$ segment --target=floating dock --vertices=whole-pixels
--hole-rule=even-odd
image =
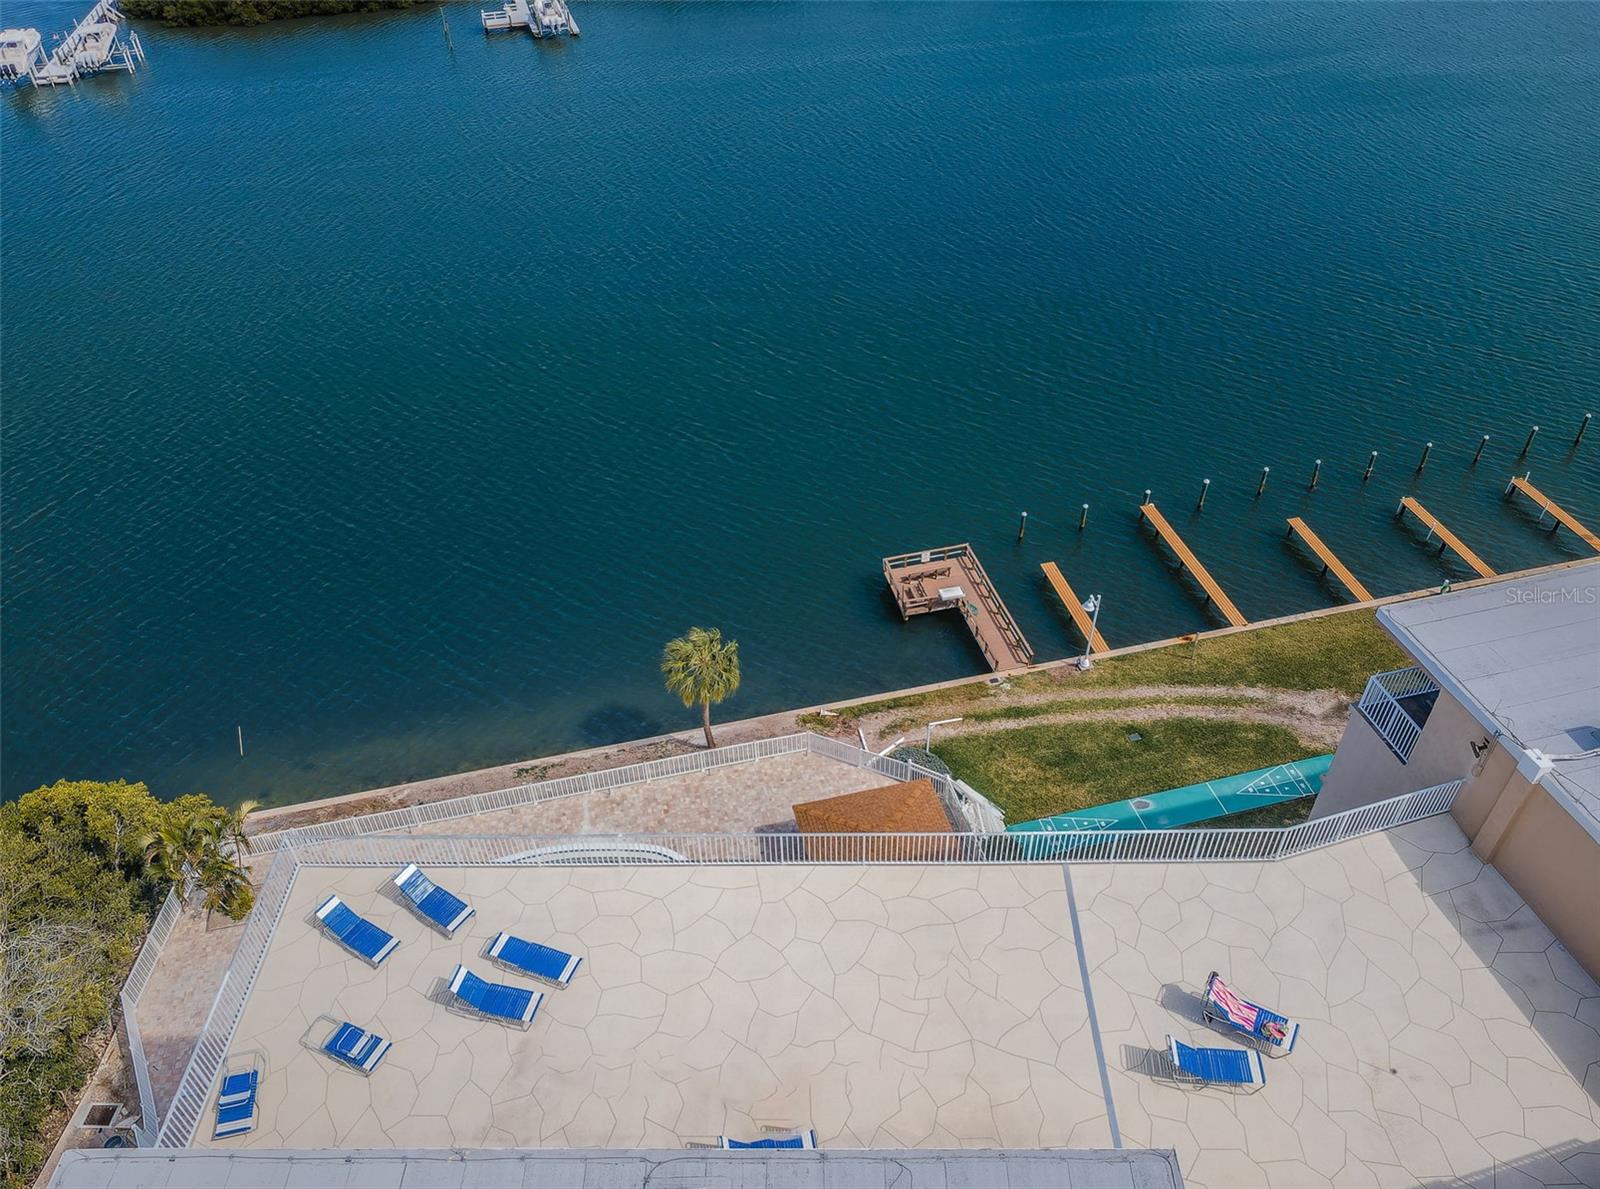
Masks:
[[[1090,653],[1108,651],[1108,646],[1099,632],[1094,628],[1092,619],[1054,561],[1042,563],[1041,568],[1047,580],[1068,611],[1083,638]]]
[[[1521,492],[1540,507],[1540,523],[1548,513],[1559,526],[1566,527],[1592,549],[1600,553],[1600,538],[1530,483],[1528,475],[1520,477],[1512,476],[1504,494],[1509,497],[1516,492]]]
[[[0,79],[19,85],[26,81],[35,86],[71,85],[81,78],[108,71],[134,72],[145,57],[138,35],[130,30],[124,34],[119,23],[124,19],[113,0],[100,0],[47,55],[44,50],[42,38],[36,28],[0,30]]]
[[[1331,572],[1359,602],[1371,601],[1375,596],[1364,586],[1310,527],[1304,520],[1298,517],[1288,517],[1287,522],[1291,534],[1299,536],[1302,540],[1323,563],[1323,574]]]
[[[1198,583],[1210,602],[1220,611],[1232,626],[1243,627],[1248,625],[1248,621],[1223,591],[1208,571],[1168,523],[1153,503],[1141,504],[1140,513],[1151,524]]]
[[[504,31],[525,28],[537,39],[567,35],[575,38],[581,34],[565,0],[511,0],[500,9],[479,11],[485,32]]]
[[[964,544],[883,558],[883,572],[903,619],[918,614],[947,610],[958,610],[992,669],[998,672],[1024,667],[1032,663],[1033,652],[969,544]]]
[[[1429,529],[1429,538],[1437,534],[1441,542],[1440,553],[1447,547],[1453,551],[1482,578],[1495,577],[1495,571],[1452,533],[1413,497],[1407,496],[1402,498],[1395,517],[1401,517],[1405,511],[1409,511]]]

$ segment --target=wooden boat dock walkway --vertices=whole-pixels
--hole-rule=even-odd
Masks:
[[[1519,477],[1513,476],[1510,480],[1505,493],[1508,497],[1515,492],[1520,492],[1535,502],[1541,509],[1541,520],[1547,512],[1559,525],[1569,529],[1595,551],[1600,553],[1600,537],[1588,529],[1532,484],[1527,476]]]
[[[1042,563],[1041,568],[1050,585],[1061,600],[1078,628],[1090,653],[1108,651],[1108,646],[1103,637],[1093,626],[1093,622],[1075,593],[1054,561]]]
[[[1359,602],[1371,601],[1374,597],[1301,517],[1288,517],[1287,522],[1291,534],[1298,535],[1323,563],[1323,573],[1332,572]]]
[[[1210,602],[1214,604],[1233,627],[1247,627],[1248,621],[1224,592],[1209,572],[1172,528],[1152,502],[1141,505],[1140,513],[1156,530],[1199,584]]]
[[[1488,578],[1495,576],[1495,571],[1491,568],[1412,496],[1402,497],[1395,516],[1399,517],[1408,510],[1429,529],[1430,536],[1437,535],[1442,542],[1440,553],[1446,547],[1450,548],[1481,577]]]
[[[943,610],[958,610],[993,670],[1000,672],[1030,665],[1034,654],[969,544],[964,544],[883,558],[883,573],[903,618]]]

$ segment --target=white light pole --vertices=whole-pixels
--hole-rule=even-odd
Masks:
[[[1091,615],[1091,626],[1084,652],[1075,665],[1081,671],[1088,671],[1094,666],[1090,655],[1097,630],[1098,615],[1101,604],[1101,596],[1097,594],[1092,594],[1082,604],[1083,609]]]
[[[927,724],[925,736],[925,746],[924,750],[931,752],[931,745],[934,728],[940,726],[954,724],[963,721],[963,717],[955,717],[953,718],[933,721]]]

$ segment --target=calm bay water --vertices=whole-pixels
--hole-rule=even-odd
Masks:
[[[1499,497],[1529,425],[1545,427],[1523,469],[1583,520],[1600,521],[1600,429],[1569,450],[1580,416],[1600,403],[1600,10],[1588,5],[631,5],[582,4],[583,39],[551,45],[477,31],[477,5],[450,5],[451,54],[436,9],[201,32],[141,25],[149,69],[61,91],[0,96],[4,383],[0,420],[4,795],[62,776],[144,779],[164,797],[195,789],[286,802],[694,725],[658,686],[660,643],[695,622],[739,638],[747,677],[725,718],[983,671],[965,631],[941,616],[900,624],[881,588],[882,554],[971,540],[1042,658],[1073,652],[1074,639],[1037,566],[1054,558],[1080,590],[1104,592],[1103,633],[1120,644],[1215,623],[1134,520],[1145,487],[1250,618],[1324,605],[1338,596],[1281,538],[1285,515],[1303,514],[1377,592],[1419,588],[1465,572],[1391,519],[1409,489],[1500,570],[1580,556]],[[76,8],[16,1],[4,23],[64,29]],[[1480,433],[1495,437],[1476,473],[1465,466]],[[1204,477],[1213,480],[1204,516],[1190,515]]]

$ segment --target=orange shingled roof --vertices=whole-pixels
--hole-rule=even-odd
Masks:
[[[930,779],[923,778],[801,804],[792,807],[801,834],[859,833],[882,834],[909,833],[954,833],[953,825]],[[811,858],[846,857],[812,853],[826,847],[826,840],[819,839],[806,845]]]

